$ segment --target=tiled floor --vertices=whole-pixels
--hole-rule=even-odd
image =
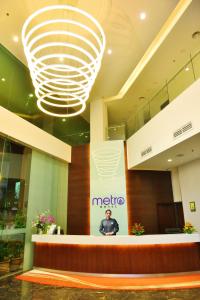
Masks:
[[[8,277],[10,278],[0,280],[0,300],[66,300],[110,300],[114,299],[123,300],[150,300],[179,300],[183,299],[192,300],[200,300],[200,289],[192,289],[174,290],[153,292],[149,291],[139,292],[129,291],[98,291],[82,289],[76,289],[43,285],[17,280],[13,277]]]

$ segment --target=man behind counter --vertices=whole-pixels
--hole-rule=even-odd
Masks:
[[[102,235],[110,236],[112,235],[116,235],[116,234],[119,230],[119,226],[116,220],[110,217],[112,213],[110,209],[107,209],[105,212],[105,219],[102,220],[100,226],[99,231],[100,231]]]

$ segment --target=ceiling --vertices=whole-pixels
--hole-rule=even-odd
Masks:
[[[139,64],[142,58],[152,43],[156,38],[166,22],[174,11],[178,3],[183,2],[187,2],[187,0],[147,0],[94,0],[96,1],[87,0],[1,0],[0,21],[0,43],[22,62],[26,65],[26,61],[20,37],[22,25],[29,15],[38,9],[48,5],[59,4],[69,4],[80,8],[90,13],[99,21],[103,28],[106,36],[106,49],[103,57],[101,69],[91,92],[86,111],[82,115],[89,123],[89,102],[95,99],[103,98],[105,100],[118,94],[124,84],[128,81],[131,74]],[[173,27],[170,33],[166,35],[164,40],[152,57],[143,67],[136,77],[134,81],[121,99],[113,101],[107,102],[108,107],[109,125],[118,125],[125,123],[131,126],[127,121],[134,116],[137,112],[165,83],[168,80],[184,65],[191,55],[200,49],[200,39],[192,39],[192,33],[196,31],[200,30],[200,0],[193,0],[179,20]],[[54,120],[59,137],[66,135],[76,135],[76,131],[69,123],[74,121],[68,122],[68,127],[64,126],[61,120]],[[146,12],[146,17],[145,21],[140,19],[140,12]],[[19,40],[17,43],[12,40],[15,35],[19,36]],[[77,132],[79,138],[82,133],[80,129],[81,122]],[[107,52],[108,48],[113,50],[111,56]],[[89,127],[84,129],[88,137]]]
[[[185,164],[189,162],[200,158],[200,134],[197,134],[193,136],[174,146],[153,157],[153,158],[148,159],[134,168],[132,169],[143,170],[170,170],[174,168]]]
[[[73,0],[69,1],[65,0],[23,0],[1,0],[0,25],[0,29],[1,43],[15,55],[20,60],[26,65],[26,61],[21,41],[14,43],[12,39],[13,35],[21,36],[21,30],[24,23],[28,16],[38,9],[47,5],[60,4],[70,4],[80,8],[88,12],[92,15],[99,21],[103,28],[106,36],[106,49],[112,48],[112,55],[108,55],[106,50],[105,52],[101,69],[91,94],[90,101],[94,98],[103,98],[115,95],[127,79],[143,55],[147,48],[155,37],[177,4],[178,0],[126,0],[97,0],[93,1],[89,0]],[[139,15],[141,11],[146,11],[147,17],[145,21],[140,20]]]
[[[112,124],[126,122],[140,109],[157,94],[158,91],[189,61],[190,57],[200,50],[200,38],[194,39],[192,38],[192,34],[197,31],[200,31],[200,0],[193,0],[192,2],[183,15],[166,38],[147,65],[146,65],[122,100],[113,101],[108,103],[109,119]],[[120,111],[120,115],[116,112]]]

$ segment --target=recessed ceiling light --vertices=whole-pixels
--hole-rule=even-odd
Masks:
[[[145,20],[146,18],[146,13],[144,12],[142,12],[139,14],[140,20]]]
[[[112,53],[112,49],[109,48],[107,51],[107,54],[111,55]]]
[[[197,31],[193,33],[192,36],[193,39],[197,39],[200,38],[200,31]]]
[[[1,81],[4,82],[7,80],[5,78],[1,78]]]
[[[186,66],[185,71],[189,71],[190,69],[191,68],[187,67]]]
[[[66,122],[66,118],[62,118],[62,122]]]
[[[140,96],[138,99],[141,101],[144,101],[145,99],[145,97],[144,96]]]
[[[172,159],[170,158],[166,161],[171,162],[172,162]]]
[[[13,35],[13,41],[17,43],[19,42],[19,38],[16,34],[14,37]]]

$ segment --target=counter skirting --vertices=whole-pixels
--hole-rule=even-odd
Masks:
[[[200,270],[200,247],[198,242],[190,243],[136,245],[104,245],[70,244],[43,243],[35,242],[34,249],[34,266],[51,269],[63,270],[76,272],[114,274],[146,274],[161,273],[180,272],[195,271]]]

